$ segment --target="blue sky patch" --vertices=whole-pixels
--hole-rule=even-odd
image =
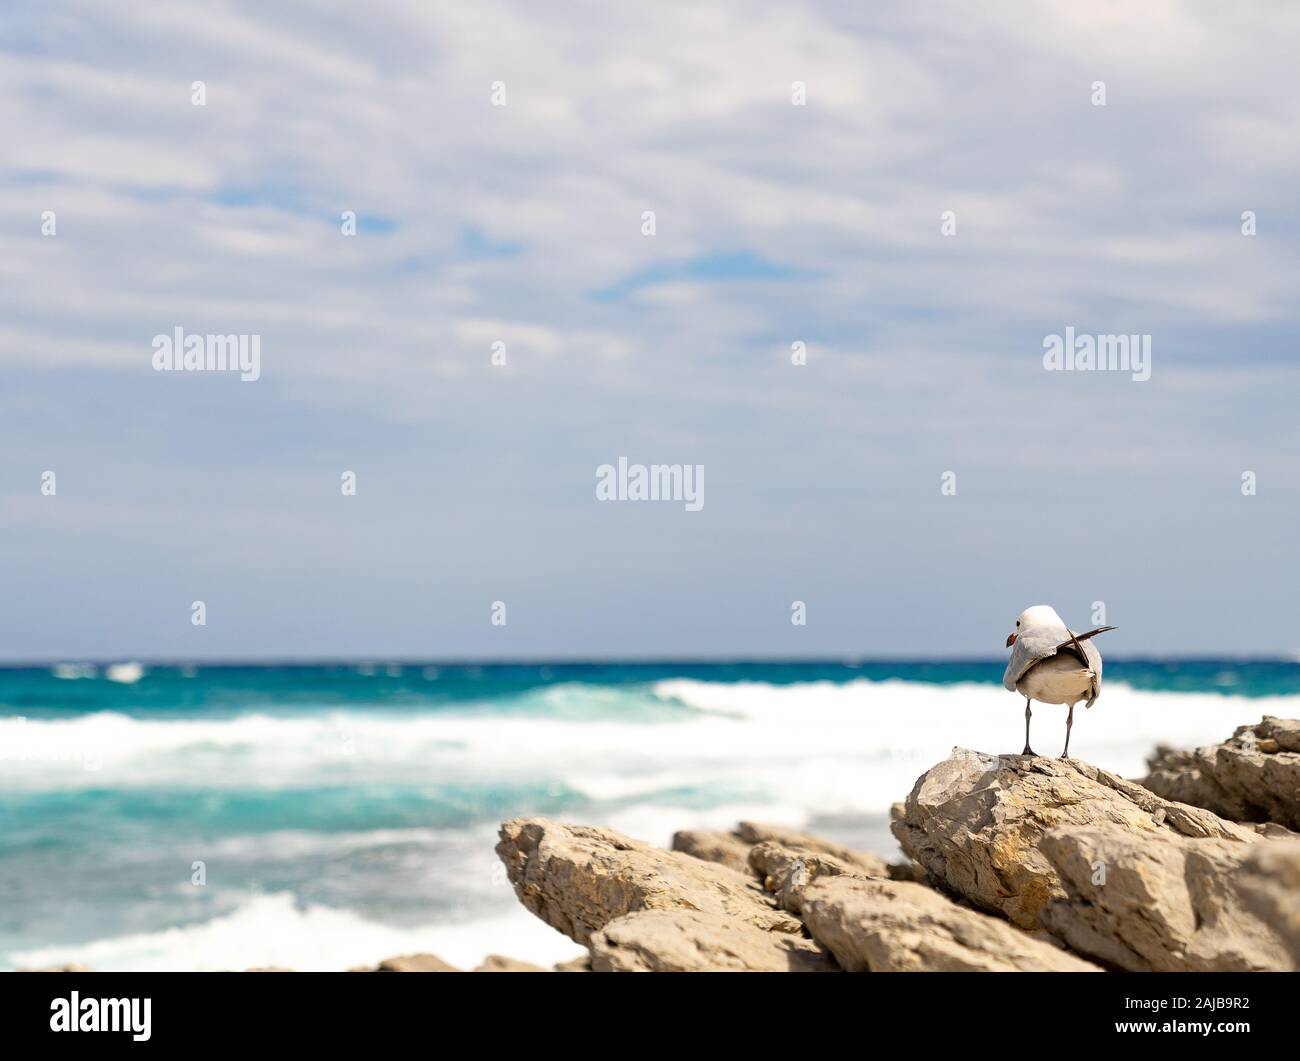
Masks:
[[[735,282],[791,282],[811,279],[817,272],[770,261],[749,250],[739,250],[699,256],[683,260],[658,263],[641,270],[611,286],[593,292],[593,297],[600,301],[619,301],[641,290],[667,283],[682,282],[716,283]]]

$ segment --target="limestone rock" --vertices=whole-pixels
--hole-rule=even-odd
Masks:
[[[744,873],[751,872],[750,853],[754,845],[766,842],[774,843],[784,848],[832,858],[870,876],[882,876],[891,870],[884,859],[874,853],[859,851],[820,837],[784,826],[746,821],[739,823],[735,831],[703,830],[689,830],[675,833],[671,850],[684,852],[705,860],[725,865]],[[898,867],[898,873],[911,873],[908,867]]]
[[[843,969],[850,971],[1096,971],[1096,967],[987,914],[960,907],[935,891],[920,884],[840,875],[819,879],[807,887],[802,897],[803,919],[813,937],[830,951]]]
[[[841,844],[810,834],[781,826],[747,821],[739,823],[736,832],[741,839],[750,845],[766,842],[772,842],[788,849],[802,850],[816,854],[829,856],[870,876],[885,876],[889,870],[885,859],[871,852],[858,851]]]
[[[815,943],[797,934],[767,931],[723,914],[685,909],[649,909],[615,919],[591,937],[592,969],[597,972],[693,972],[716,971],[751,972],[792,972],[837,971],[833,960]]]
[[[554,971],[558,973],[568,973],[591,972],[591,955],[587,953],[561,963],[557,963],[554,967]]]
[[[670,849],[707,861],[723,865],[742,873],[749,873],[748,857],[751,845],[734,833],[720,830],[686,830],[675,832]]]
[[[1254,831],[1221,819],[1205,810],[1167,801],[1140,786],[1084,762],[1017,755],[991,756],[956,748],[950,757],[921,775],[891,826],[905,853],[923,866],[934,882],[986,910],[1002,914],[1023,929],[1037,928],[1039,911],[1065,894],[1056,871],[1037,847],[1045,834],[1055,827],[1114,824],[1137,838],[1167,835],[1214,838],[1244,844],[1258,840]]]
[[[804,849],[794,850],[771,841],[765,841],[750,848],[749,864],[762,882],[765,890],[773,894],[781,907],[797,914],[801,911],[803,890],[814,880],[821,877],[846,875],[862,877],[873,876],[886,876],[885,872],[869,874],[830,855],[811,853]]]
[[[435,955],[426,952],[389,958],[380,962],[374,971],[379,972],[460,972],[455,967],[450,965]]]
[[[519,898],[527,909],[580,944],[588,945],[593,934],[618,917],[646,910],[688,909],[732,919],[768,932],[801,933],[800,921],[775,907],[753,879],[727,867],[636,841],[609,829],[556,823],[543,818],[514,819],[502,825],[497,851]]]
[[[1290,969],[1293,963],[1278,931],[1255,914],[1240,887],[1240,869],[1247,860],[1282,842],[1264,840],[1251,844],[1225,838],[1184,836],[1167,829],[1136,829],[1130,825],[1104,824],[1055,828],[1042,837],[1039,848],[1063,884],[1066,895],[1047,906],[1041,917],[1045,927],[1076,951],[1113,966],[1133,971],[1252,971]]]
[[[913,860],[903,863],[891,863],[888,867],[888,875],[891,880],[926,884],[930,883],[929,875],[923,866]]]
[[[533,973],[548,972],[549,970],[537,965],[497,954],[490,954],[472,971],[483,973]]]
[[[1240,822],[1272,822],[1292,830],[1300,830],[1300,720],[1288,720],[1265,716],[1259,724],[1239,727],[1227,742],[1190,750],[1159,749],[1148,763],[1150,772],[1141,784],[1160,796],[1210,810],[1221,817]]]
[[[1276,931],[1287,949],[1294,967],[1300,970],[1300,841],[1288,840],[1256,844],[1244,862],[1238,880],[1238,886],[1249,909]]]

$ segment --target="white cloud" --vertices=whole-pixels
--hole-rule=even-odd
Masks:
[[[916,477],[956,459],[1008,475],[1042,473],[1055,457],[1015,443],[1043,422],[1097,469],[1179,477],[1211,460],[1224,436],[1243,454],[1278,452],[1294,415],[1275,395],[1294,383],[1295,293],[1300,277],[1292,199],[1300,167],[1296,12],[1164,4],[886,4],[402,4],[74,4],[71,19],[34,8],[30,36],[0,63],[0,132],[8,148],[0,216],[9,251],[0,258],[0,359],[44,417],[0,429],[15,458],[86,452],[144,470],[206,474],[186,447],[156,444],[214,410],[239,423],[235,394],[141,385],[152,335],[172,327],[264,334],[258,429],[284,431],[258,452],[268,472],[288,476],[362,452],[393,464],[464,445],[477,446],[438,482],[468,499],[500,473],[565,499],[563,469],[640,443],[710,456],[747,484],[769,477],[771,489],[727,494],[725,473],[710,471],[710,519],[735,533],[787,518],[783,499],[797,495],[808,523],[842,528],[846,556],[856,533],[834,497],[908,494]],[[1145,388],[1044,378],[1040,337],[1068,326],[1155,335],[1154,378]],[[107,407],[132,410],[134,432],[108,431],[64,405],[69,376],[121,387]],[[787,280],[728,275],[727,256],[741,252],[791,272]],[[250,525],[275,498],[254,491],[228,498],[226,512]],[[588,512],[575,508],[557,537],[580,544],[594,533]],[[493,375],[487,358],[492,340],[508,342],[509,372]],[[809,366],[788,365],[791,340],[809,342]],[[1241,210],[1258,211],[1260,236],[1238,234]],[[59,236],[40,236],[41,211],[57,211]],[[359,235],[340,234],[340,211],[357,211]],[[1095,79],[1108,82],[1108,107],[1088,102]],[[941,211],[957,212],[958,235],[940,236]],[[207,83],[208,106],[190,105],[190,82]],[[807,82],[808,106],[790,105],[793,80]],[[641,236],[641,211],[656,211],[658,235]],[[490,85],[506,82],[508,106],[490,106]]]

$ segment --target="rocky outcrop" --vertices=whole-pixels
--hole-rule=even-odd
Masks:
[[[959,749],[924,774],[893,813],[893,832],[912,861],[904,867],[795,830],[744,822],[733,832],[679,832],[669,852],[601,828],[524,818],[503,824],[497,851],[524,906],[589,949],[590,960],[565,966],[596,971],[916,971],[1277,970],[1300,968],[1300,841],[1277,823],[1247,825],[1226,820],[1206,809],[1179,803],[1079,760],[980,755]],[[1260,754],[1281,755],[1285,728],[1273,728],[1278,748]]]
[[[1164,800],[1143,787],[1078,760],[1051,759],[1029,756],[988,756],[956,748],[951,756],[922,775],[893,820],[892,829],[905,852],[925,869],[933,882],[985,910],[1002,915],[1023,929],[1035,929],[1042,910],[1066,894],[1058,873],[1039,847],[1050,830],[1067,826],[1114,825],[1138,838],[1168,836],[1215,839],[1247,845],[1258,838],[1252,830],[1224,821],[1208,811]]]
[[[378,972],[457,972],[461,971],[434,955],[426,952],[389,958],[381,961],[373,971]]]
[[[540,966],[527,962],[496,954],[490,954],[472,971],[482,973],[541,973],[550,971]]]
[[[606,829],[561,824],[542,819],[525,819],[504,823],[497,849],[521,902],[545,921],[590,948],[592,971],[834,971],[835,965],[824,951],[804,935],[801,921],[776,906],[750,875],[676,851],[665,851]]]
[[[609,829],[556,823],[545,819],[516,819],[502,825],[497,849],[517,894],[527,909],[577,942],[587,946],[593,934],[620,917],[641,911],[685,909],[735,920],[766,932],[801,933],[801,923],[769,900],[753,879],[727,867],[635,841]]]
[[[1053,828],[1041,838],[1040,849],[1064,887],[1064,895],[1043,909],[1042,924],[1075,951],[1117,968],[1136,971],[1253,971],[1289,969],[1294,965],[1276,925],[1256,914],[1241,888],[1241,867],[1262,848],[1274,846],[1272,840],[1251,844],[1235,839],[1184,836],[1168,829],[1138,830],[1129,825],[1102,824]]]
[[[762,882],[765,890],[774,895],[781,908],[796,914],[801,913],[803,892],[812,881],[822,877],[847,875],[864,878],[887,876],[887,872],[868,873],[830,855],[813,853],[805,849],[791,849],[770,841],[765,841],[750,848],[749,864]]]
[[[737,833],[719,830],[686,830],[676,832],[672,838],[671,849],[707,861],[723,865],[742,873],[749,872],[748,858],[751,844],[741,839]]]
[[[787,913],[783,913],[747,876],[679,852],[666,852],[607,830],[531,819],[505,823],[498,848],[521,900],[538,916],[590,947],[592,971],[833,971],[837,969],[1088,969],[1092,966],[995,918],[963,908],[924,885],[889,880],[885,861],[848,861],[824,852],[836,846],[787,832],[808,846],[794,849],[772,841],[756,842],[749,851],[750,865]],[[808,909],[809,895],[823,899],[816,914]],[[827,891],[826,886],[838,882],[845,888]]]
[[[768,931],[726,915],[687,909],[651,909],[616,919],[591,937],[592,970],[596,972],[691,972],[714,971],[755,972],[836,972],[836,965],[818,945],[798,934]]]
[[[890,868],[884,858],[873,853],[855,850],[846,846],[808,833],[771,824],[742,821],[737,827],[736,834],[744,841],[751,845],[767,842],[789,849],[827,856],[869,876],[886,876]]]
[[[1300,830],[1300,720],[1288,720],[1265,716],[1259,724],[1238,727],[1231,738],[1220,744],[1189,750],[1159,749],[1148,763],[1150,774],[1140,783],[1159,796],[1210,810],[1218,816],[1239,822],[1276,823],[1290,830]]]
[[[869,852],[862,852],[805,832],[777,825],[744,821],[733,831],[689,830],[673,834],[672,849],[746,873],[754,867],[749,855],[756,844],[774,843],[784,848],[827,857],[870,876],[885,876],[891,869],[884,858]],[[910,872],[910,868],[900,866],[895,872]]]
[[[1285,840],[1255,845],[1245,860],[1237,877],[1236,884],[1248,908],[1276,931],[1287,951],[1293,966],[1300,970],[1300,841]]]
[[[811,882],[802,895],[803,919],[814,939],[826,947],[845,971],[1100,971],[1096,967],[995,917],[960,907],[935,891],[920,884],[837,875]]]

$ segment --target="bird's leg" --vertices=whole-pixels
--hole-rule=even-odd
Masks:
[[[1061,757],[1068,758],[1068,748],[1074,707],[1075,705],[1071,703],[1067,717],[1067,730],[1064,750]]]
[[[1026,728],[1026,735],[1025,746],[1022,755],[1035,755],[1029,743],[1029,736],[1031,713],[1031,700],[1027,696],[1025,712]]]

